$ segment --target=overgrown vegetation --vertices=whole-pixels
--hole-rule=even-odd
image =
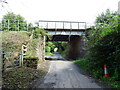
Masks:
[[[37,69],[37,65],[39,58],[37,57],[24,57],[24,61],[23,64],[25,67],[29,67],[32,68]]]
[[[43,29],[36,27],[34,31],[33,32],[33,39],[35,39],[36,37],[36,39],[40,37],[41,37],[44,38],[42,37],[49,35],[46,33],[48,32]]]
[[[4,25],[4,27],[2,27],[2,34],[0,38],[2,39],[2,49],[5,53],[8,52],[21,52],[22,50],[22,45],[23,43],[27,43],[27,50],[26,57],[24,57],[24,66],[26,66],[27,67],[14,68],[13,67],[11,71],[7,71],[3,73],[3,88],[14,89],[24,88],[28,88],[32,81],[37,78],[41,78],[41,76],[45,75],[46,71],[45,70],[44,72],[44,67],[41,65],[42,66],[38,68],[42,68],[43,68],[41,71],[41,69],[39,70],[40,71],[36,70],[38,61],[38,57],[36,57],[36,52],[38,48],[40,42],[40,44],[44,43],[42,41],[44,35],[47,35],[47,32],[44,30],[37,27],[33,27],[32,24],[28,24],[28,28],[27,28],[27,23],[22,16],[13,14],[14,13],[9,13],[5,15],[4,14],[2,21],[2,22]],[[40,62],[39,60],[39,63],[41,63],[45,66],[42,61]],[[25,32],[26,28],[28,29],[28,33],[26,30]],[[47,65],[46,69],[48,67]],[[25,68],[28,67],[30,68]],[[30,59],[32,60],[29,60]]]
[[[74,61],[82,67],[90,72],[95,76],[115,87],[119,87],[120,88],[120,55],[120,23],[118,23],[118,20],[120,20],[120,16],[118,16],[117,12],[112,12],[109,10],[107,10],[106,13],[103,13],[97,17],[96,22],[96,26],[91,28],[92,29],[87,32],[87,45],[86,43],[87,53],[86,58],[78,61]],[[103,65],[106,64],[108,69],[109,75],[110,73],[110,78],[104,78],[103,75],[104,74],[103,69]]]
[[[37,78],[38,78],[42,77],[45,73],[46,72],[34,69],[27,68],[23,67],[24,68],[16,68],[12,69],[12,72],[11,70],[8,74],[8,72],[4,73],[3,78],[3,83],[2,88],[5,89],[3,88],[8,89],[23,89],[23,88],[27,89],[32,83],[31,82]]]
[[[59,41],[55,42],[56,41],[52,42],[46,42],[46,46],[45,50],[46,52],[46,56],[52,56],[54,53],[54,49],[57,48],[58,48],[57,52],[58,52],[64,57],[68,56],[67,55],[68,42],[63,42]]]
[[[8,12],[7,14],[3,16],[1,23],[2,23],[2,31],[28,31],[26,30],[30,31],[34,28],[32,24],[31,23],[27,24],[27,23],[24,18],[25,17],[20,16],[22,15],[17,15],[12,12]]]
[[[110,85],[116,88],[120,88],[120,84],[119,80],[117,80],[119,81],[115,80],[116,76],[112,76],[111,78],[111,76],[107,78],[108,77],[103,77],[104,75],[104,69],[102,66],[99,70],[95,69],[94,68],[96,67],[92,68],[91,70],[90,66],[92,65],[92,62],[89,60],[85,58],[81,58],[83,59],[80,59],[73,62],[76,63],[79,67],[84,69],[86,71],[93,75],[95,77],[101,80],[109,85]],[[118,75],[117,72],[116,75]],[[108,70],[109,70],[109,69],[108,68]]]
[[[20,32],[12,31],[2,31],[2,38],[1,36],[2,42],[2,50],[5,52],[14,52],[21,51],[22,45],[22,43],[28,41],[29,39],[28,32],[24,31]]]
[[[46,42],[45,49],[45,55],[48,56],[52,56],[54,53],[54,49],[56,46],[52,43],[54,42]]]
[[[68,46],[68,42],[64,42],[58,41],[60,42],[53,42],[58,49],[58,52],[65,58],[67,58]]]

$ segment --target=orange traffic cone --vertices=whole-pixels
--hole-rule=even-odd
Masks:
[[[107,67],[105,63],[104,66],[104,77],[109,77],[109,75],[107,71]]]

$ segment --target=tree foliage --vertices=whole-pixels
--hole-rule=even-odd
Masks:
[[[52,54],[54,51],[55,46],[56,47],[53,42],[46,42],[46,46],[45,51],[49,53],[51,52]]]
[[[46,48],[45,49],[46,53],[54,53],[54,49],[57,48],[58,48],[57,52],[59,52],[62,56],[66,57],[67,55],[66,51],[67,53],[68,43],[67,42],[55,41],[57,42],[52,41],[54,42],[46,42]]]
[[[35,29],[33,32],[33,38],[37,38],[47,36],[48,35],[46,31],[43,29],[37,27],[33,28]]]
[[[90,29],[89,34],[87,38],[89,37],[87,44],[87,48],[88,52],[87,54],[88,58],[90,61],[90,66],[91,70],[103,70],[103,65],[106,64],[107,64],[108,68],[109,68],[109,72],[111,75],[112,76],[116,76],[114,75],[117,71],[117,73],[116,79],[120,78],[118,76],[119,73],[119,76],[120,76],[120,59],[119,60],[120,54],[120,26],[119,28],[120,23],[118,22],[119,18],[119,16],[116,12],[112,12],[109,10],[107,10],[106,13],[103,13],[97,17],[96,22],[96,26],[91,28],[91,31]],[[101,74],[103,73],[102,71]],[[100,77],[99,75],[98,77]]]
[[[22,15],[17,15],[11,12],[8,12],[7,14],[3,16],[2,21],[2,30],[16,31],[27,30],[27,22],[25,21],[24,17],[20,16]],[[29,24],[28,25],[30,27],[33,25]]]

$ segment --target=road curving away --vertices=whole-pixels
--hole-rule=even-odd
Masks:
[[[102,85],[95,79],[86,74],[83,70],[78,68],[73,62],[65,60],[52,60],[50,63],[50,67],[48,72],[44,78],[43,84],[42,82],[40,85],[39,84],[37,88],[107,88],[109,87],[104,87],[104,85]],[[56,54],[56,56],[58,55],[59,57],[59,54]]]

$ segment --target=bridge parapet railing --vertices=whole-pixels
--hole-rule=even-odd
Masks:
[[[74,29],[78,30],[82,29],[86,29],[86,22],[79,22],[65,21],[51,21],[39,20],[39,26],[40,28],[49,29],[68,29],[73,30]]]

